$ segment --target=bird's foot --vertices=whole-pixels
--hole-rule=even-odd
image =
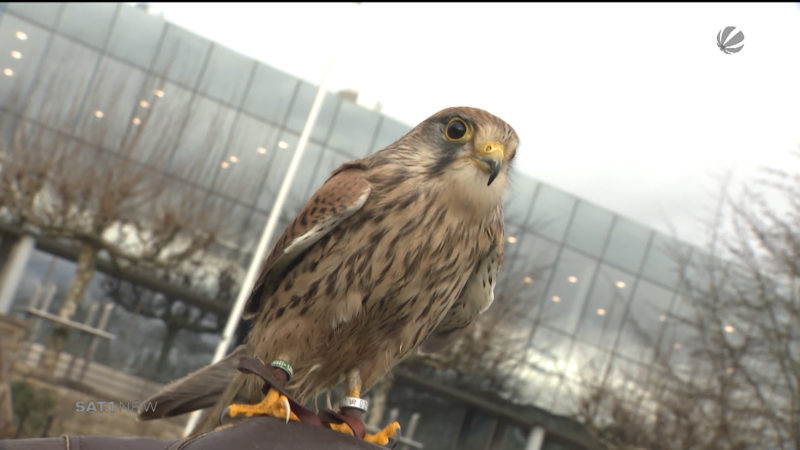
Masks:
[[[389,438],[392,438],[396,437],[397,433],[401,428],[398,422],[394,421],[382,429],[382,430],[377,433],[373,434],[367,434],[364,436],[364,440],[378,445],[385,445],[389,442]]]
[[[362,437],[365,441],[379,445],[386,445],[389,441],[390,438],[396,437],[397,433],[401,428],[398,422],[395,421],[385,427],[379,432],[372,434],[366,434]],[[330,423],[329,426],[332,430],[345,434],[353,436],[354,434],[352,426],[345,422],[340,423]]]
[[[297,415],[292,412],[288,398],[284,395],[280,394],[276,389],[270,388],[263,400],[257,404],[252,405],[242,404],[233,404],[228,407],[228,416],[233,417],[240,414],[248,417],[256,415],[264,415],[284,419],[288,424],[289,420],[299,421]]]

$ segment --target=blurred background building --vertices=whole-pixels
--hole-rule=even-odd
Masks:
[[[72,320],[96,324],[102,305],[114,305],[103,328],[115,337],[92,342],[92,334],[71,332],[58,369],[65,371],[93,345],[91,371],[103,367],[162,384],[207,363],[285,172],[317,87],[175,26],[139,6],[110,3],[11,3],[0,3],[0,153],[9,159],[59,157],[25,172],[56,181],[68,173],[81,179],[52,183],[67,191],[35,196],[26,203],[40,208],[28,217],[14,211],[20,204],[0,197],[0,277],[7,300],[0,298],[1,312],[37,323],[31,345],[19,361],[36,366],[53,325],[21,310],[32,305],[58,311],[76,275],[78,258],[92,234],[55,213],[43,214],[49,203],[118,188],[124,173],[102,178],[90,168],[126,167],[126,173],[157,174],[157,189],[148,192],[144,181],[127,180],[149,193],[94,233],[118,244],[95,244],[94,274]],[[422,414],[413,438],[429,448],[490,449],[558,449],[594,447],[586,432],[570,418],[579,408],[582,390],[587,383],[607,378],[624,385],[630,376],[647,376],[655,354],[681,352],[680,332],[670,317],[682,313],[676,252],[691,258],[692,249],[635,222],[516,171],[506,203],[506,256],[494,307],[447,355],[414,359],[397,370],[392,386],[380,387],[388,392],[386,409],[399,408],[401,423],[408,423],[413,412]],[[281,220],[281,230],[338,164],[369,154],[396,140],[412,127],[356,103],[357,92],[328,93]],[[136,257],[125,256],[124,224],[158,223],[170,212],[192,216],[177,232],[209,228],[214,238],[198,246],[200,258],[179,260],[174,271],[155,263],[138,266]],[[144,398],[154,386],[144,385],[128,397]]]

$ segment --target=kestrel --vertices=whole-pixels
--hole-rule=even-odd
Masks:
[[[345,381],[348,388],[347,406],[361,407],[360,392],[367,389],[427,340],[438,340],[469,324],[492,303],[494,288],[503,257],[503,197],[507,187],[509,166],[517,150],[518,138],[514,130],[501,119],[479,108],[455,107],[439,111],[393,143],[372,155],[340,165],[317,191],[279,239],[265,263],[244,311],[253,321],[246,345],[235,353],[253,355],[286,372],[286,391],[301,403]],[[174,415],[209,406],[216,400],[218,411],[235,400],[257,401],[262,397],[259,380],[236,372],[231,357],[174,382],[151,400],[158,401],[157,412],[142,415],[146,418]],[[276,403],[277,393],[268,401]]]

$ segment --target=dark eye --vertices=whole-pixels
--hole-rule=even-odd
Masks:
[[[466,123],[462,119],[458,118],[454,118],[449,121],[446,127],[445,133],[447,138],[452,141],[459,141],[466,135],[468,131],[468,127]]]

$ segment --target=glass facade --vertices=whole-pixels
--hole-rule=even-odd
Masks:
[[[135,160],[172,179],[176,187],[201,193],[206,202],[231,204],[230,218],[238,231],[219,243],[219,256],[243,268],[253,252],[310,109],[317,87],[193,34],[131,5],[92,3],[8,3],[0,7],[0,118],[5,122],[22,118],[42,133],[62,133],[60,138],[87,141],[108,153]],[[670,238],[515,170],[506,202],[506,257],[497,295],[514,286],[514,320],[506,325],[529,341],[528,349],[517,356],[515,372],[522,385],[518,401],[564,416],[573,412],[587,376],[626,378],[620,367],[645,368],[652,362],[654,349],[684,332],[668,320],[669,313],[680,308],[677,292],[679,277],[671,252],[689,250]],[[411,127],[331,93],[327,94],[279,225],[283,228],[336,165],[380,149],[408,131]],[[472,406],[459,416],[443,405],[441,413],[421,421],[416,438],[435,447],[445,428],[463,444],[454,448],[488,448],[475,442],[495,442],[495,448],[525,448],[529,426],[508,422],[494,423],[483,417],[490,412]],[[18,292],[17,304],[24,303],[33,288],[33,280],[45,272],[49,256],[37,250],[29,263],[28,275]],[[130,355],[122,361],[112,348],[107,361],[131,371],[153,355]],[[134,328],[135,313],[119,311],[112,322]],[[66,281],[75,265],[60,259],[55,272]],[[209,341],[204,351],[209,355],[214,338],[207,336],[183,345],[185,349]],[[551,448],[574,448],[554,440]],[[102,298],[103,292],[90,290],[89,297]],[[203,364],[203,357],[196,357],[188,366]],[[133,347],[151,348],[137,340]]]

